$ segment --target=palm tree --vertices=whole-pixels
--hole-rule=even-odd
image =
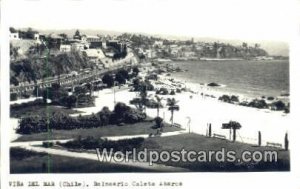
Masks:
[[[168,110],[171,111],[171,116],[170,121],[171,119],[171,124],[173,127],[174,121],[174,111],[179,111],[179,106],[177,105],[175,105],[179,102],[177,101],[173,98],[172,99],[168,98],[167,102],[168,100],[167,105],[169,106]]]
[[[236,140],[236,130],[240,129],[241,127],[240,123],[235,121],[231,121],[227,124],[222,124],[222,129],[230,129],[230,132],[232,128],[233,132],[233,136],[232,138],[234,139],[232,139],[234,143]],[[231,131],[230,133],[230,139],[231,137]]]
[[[139,93],[140,99],[139,103],[139,107],[143,112],[143,110],[146,111],[146,106],[145,106],[148,99],[147,98],[147,89],[145,85],[141,85],[139,88]]]

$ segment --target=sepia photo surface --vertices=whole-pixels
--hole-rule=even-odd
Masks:
[[[9,47],[10,114],[9,125],[9,170],[11,174],[64,173],[142,173],[223,172],[290,172],[290,89],[289,28],[288,15],[278,14],[280,7],[280,1],[273,3],[277,6],[265,14],[269,1],[259,3],[231,1],[202,1],[198,4],[194,1],[144,0],[140,1],[122,0],[104,0],[100,3],[73,1],[59,5],[54,3],[35,1],[19,1],[24,17],[13,17],[8,29]],[[24,11],[25,7],[35,11]]]

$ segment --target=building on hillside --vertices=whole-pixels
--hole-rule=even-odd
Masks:
[[[84,43],[74,43],[72,44],[71,45],[71,50],[74,51],[85,51],[83,50],[87,49],[87,45]]]
[[[97,36],[86,35],[85,38],[86,36],[86,41],[90,43],[91,42],[101,42],[101,38]]]
[[[49,35],[47,41],[48,39],[47,43],[48,42],[50,48],[58,49],[59,51],[60,47],[61,43],[62,45],[63,38],[60,36],[56,34],[53,33]]]
[[[39,33],[35,33],[34,36],[34,40],[39,41],[40,40],[40,36]]]
[[[127,47],[125,43],[122,43],[117,40],[110,40],[106,42],[106,47],[109,48],[109,47],[112,48],[116,50],[120,53],[125,52],[127,49]]]
[[[156,52],[155,51],[151,49],[147,49],[146,51],[145,49],[144,55],[148,58],[156,58]]]
[[[99,42],[90,42],[89,47],[91,49],[101,49],[102,47],[102,42],[101,41]]]
[[[162,47],[163,45],[163,41],[155,41],[153,46],[156,47]]]
[[[101,49],[87,49],[82,52],[90,59],[98,59],[105,58],[105,55]]]
[[[102,42],[101,38],[97,36],[87,35],[82,35],[81,38],[81,42],[86,43],[88,43],[89,48],[95,49],[100,48],[102,48]]]
[[[63,44],[61,45],[60,46],[60,51],[63,52],[70,52],[71,50],[71,45]]]

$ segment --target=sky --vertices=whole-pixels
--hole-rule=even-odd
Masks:
[[[296,17],[296,6],[300,1],[286,0],[48,0],[4,0],[5,15],[9,22],[10,26],[18,28],[32,27],[38,29],[91,29],[108,30],[130,32],[138,32],[154,34],[201,37],[208,37],[230,39],[255,40],[266,40],[289,41],[291,37]]]

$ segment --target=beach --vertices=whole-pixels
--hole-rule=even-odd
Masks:
[[[278,143],[284,146],[284,139],[285,135],[289,130],[290,125],[289,120],[289,115],[281,111],[273,111],[269,109],[261,109],[223,102],[217,99],[224,94],[231,95],[239,95],[240,102],[245,101],[250,102],[252,99],[241,94],[226,93],[218,88],[224,87],[211,87],[202,84],[183,81],[165,73],[158,76],[158,80],[149,80],[154,87],[154,91],[147,91],[147,98],[155,100],[156,95],[155,91],[161,88],[166,88],[170,91],[179,88],[185,88],[186,90],[174,95],[159,95],[162,99],[162,106],[159,116],[163,118],[165,122],[170,123],[171,113],[168,109],[167,102],[167,98],[175,98],[179,107],[179,111],[174,111],[174,123],[187,131],[203,135],[207,135],[208,131],[208,125],[211,124],[212,134],[221,135],[227,139],[230,139],[230,131],[227,129],[222,129],[222,124],[231,121],[236,121],[240,123],[242,127],[237,132],[236,140],[242,142],[253,144],[258,144],[258,132],[261,131],[262,141],[262,145],[269,143]],[[131,87],[126,84],[121,87],[117,86],[113,88],[109,88],[93,92],[95,99],[95,106],[83,108],[74,108],[82,113],[80,115],[89,115],[93,113],[98,113],[103,107],[107,106],[110,110],[114,109],[115,103],[119,102],[123,102],[135,108],[135,106],[128,103],[134,98],[139,97],[139,92],[130,92]],[[148,66],[141,69],[139,75],[143,80],[151,72],[155,70],[152,66]],[[157,109],[146,108],[145,112],[149,117],[154,118],[157,116]],[[18,124],[18,119],[11,118],[12,129],[17,129]],[[16,140],[19,136],[12,130],[12,136],[11,140]],[[77,116],[80,114],[71,114],[71,116]],[[18,101],[13,103],[20,103]],[[24,100],[20,100],[22,103]]]
[[[160,109],[160,117],[164,118],[165,122],[170,123],[171,113],[166,105],[167,98],[175,98],[178,102],[180,110],[174,112],[174,123],[181,125],[181,127],[187,130],[189,129],[188,124],[190,119],[190,131],[198,134],[205,135],[207,134],[208,124],[211,124],[212,128],[212,133],[223,135],[229,140],[229,130],[225,129],[221,129],[222,123],[227,123],[230,121],[237,121],[243,126],[237,133],[237,141],[253,144],[258,144],[258,131],[260,131],[262,136],[262,145],[266,145],[267,142],[278,143],[284,145],[284,137],[289,128],[289,114],[286,114],[281,111],[273,111],[266,109],[260,109],[231,104],[219,101],[218,98],[221,94],[210,89],[202,88],[203,91],[192,91],[198,87],[194,84],[190,83],[185,83],[191,90],[187,92],[176,93],[176,95],[159,95],[163,98],[162,103],[164,107]],[[96,97],[95,103],[95,107],[81,108],[75,109],[85,113],[81,115],[86,115],[99,112],[105,105],[112,111],[114,107],[114,96],[113,89],[105,89],[94,93]],[[138,96],[138,92],[130,92],[128,86],[124,86],[119,89],[115,88],[115,96],[116,102],[123,102],[129,105],[129,101]],[[157,116],[157,109],[146,108],[146,112],[148,116],[153,118]],[[169,78],[165,77],[165,78],[160,79],[161,86],[157,85],[154,87],[166,87],[171,85],[167,82]],[[155,98],[155,91],[148,91],[148,98]],[[201,95],[202,92],[206,94],[209,94],[217,98],[208,97]]]

